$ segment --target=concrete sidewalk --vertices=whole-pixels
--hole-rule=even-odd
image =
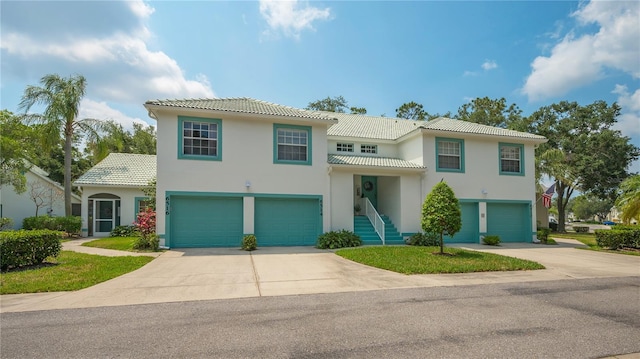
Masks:
[[[540,281],[585,278],[640,276],[640,257],[575,249],[583,244],[573,240],[560,239],[557,246],[517,243],[496,247],[468,244],[454,246],[532,260],[545,265],[546,269],[534,271],[491,272],[458,274],[416,275],[408,276],[355,263],[337,256],[333,252],[309,247],[267,247],[251,252],[227,248],[182,249],[150,254],[158,255],[156,259],[136,271],[80,291],[31,294],[6,295],[0,296],[0,312],[11,312],[124,305],[233,298],[358,291],[400,288],[472,285],[479,284]],[[128,252],[111,251],[79,246],[74,243],[65,244],[65,249],[105,255],[134,255]]]

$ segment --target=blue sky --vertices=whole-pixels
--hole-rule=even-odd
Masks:
[[[75,1],[64,2],[1,1],[1,9],[1,108],[15,111],[25,87],[51,72],[66,76],[79,72],[87,78],[88,90],[80,112],[83,117],[117,120],[130,129],[133,122],[156,123],[148,117],[142,103],[158,98],[247,97],[303,108],[311,101],[341,94],[352,106],[365,107],[371,115],[395,116],[395,109],[407,101],[420,102],[429,113],[457,112],[458,107],[476,97],[506,98],[509,103],[516,103],[526,116],[542,106],[565,100],[587,104],[597,100],[616,101],[623,107],[618,128],[640,147],[640,2],[600,1],[498,2],[494,1],[450,2],[420,1],[199,1],[117,2]],[[631,170],[640,173],[640,164],[636,161]]]

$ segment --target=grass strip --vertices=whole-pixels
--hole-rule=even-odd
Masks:
[[[352,248],[337,250],[336,254],[350,260],[363,264],[404,274],[466,273],[475,272],[528,270],[545,269],[543,265],[535,262],[496,254],[465,250],[456,248],[445,248],[446,255],[439,255],[439,247],[397,246],[383,246],[375,247],[368,247]]]
[[[109,237],[105,238],[98,239],[88,242],[83,243],[82,246],[99,248],[116,250],[127,251],[134,251],[133,246],[135,241],[138,237]]]
[[[0,277],[0,294],[34,293],[43,292],[73,291],[89,287],[133,271],[140,268],[152,260],[152,257],[142,256],[131,256],[109,257],[66,251],[62,251],[57,258],[51,258],[41,265],[2,273]]]

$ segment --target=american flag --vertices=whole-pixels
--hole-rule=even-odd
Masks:
[[[551,201],[555,191],[555,187],[556,185],[555,183],[552,185],[542,194],[543,204],[546,208],[550,208],[551,206]]]

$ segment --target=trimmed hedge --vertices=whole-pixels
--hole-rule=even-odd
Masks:
[[[340,231],[335,231],[327,232],[319,236],[317,242],[316,247],[320,249],[334,249],[348,247],[354,247],[362,245],[362,241],[360,237],[353,232],[346,230],[342,230]]]
[[[499,245],[501,241],[500,236],[496,235],[486,235],[482,238],[482,242],[487,245],[497,246]]]
[[[406,239],[406,244],[414,246],[440,246],[440,241],[439,234],[433,233],[415,233]]]
[[[52,217],[44,215],[42,216],[32,217],[28,217],[23,220],[23,229],[28,230],[41,230],[45,229],[65,232],[69,234],[76,234],[80,233],[82,223],[81,218],[77,216],[57,217]]]
[[[116,226],[110,233],[110,237],[130,237],[139,235],[139,232],[136,226],[132,225],[122,225],[120,226]]]
[[[607,230],[605,229],[595,231],[596,239],[598,246],[615,250],[617,250],[625,247],[630,248],[640,249],[640,227],[636,226],[622,226],[621,230],[617,225],[614,229]]]
[[[4,231],[0,232],[0,270],[5,271],[11,268],[14,268],[42,263],[47,257],[56,256],[60,253],[62,246],[61,241],[62,237],[62,233],[58,231],[46,230],[19,230],[17,231]]]

